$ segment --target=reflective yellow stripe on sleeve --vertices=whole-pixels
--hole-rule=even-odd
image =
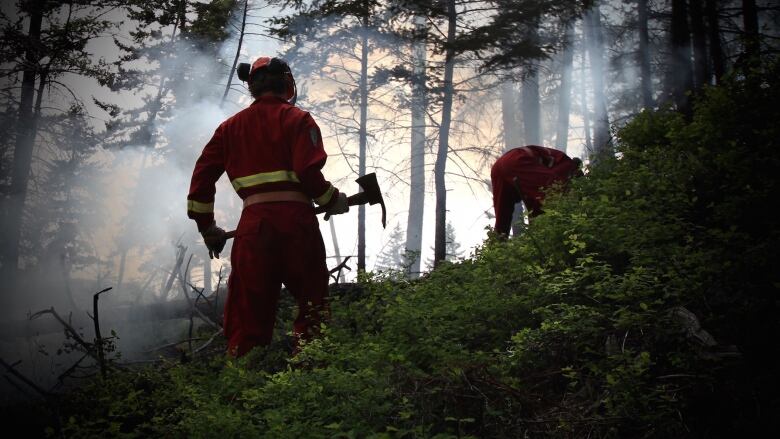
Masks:
[[[245,188],[256,186],[267,183],[282,182],[300,182],[295,172],[286,170],[281,170],[279,171],[265,172],[237,178],[230,182],[236,191]]]
[[[192,200],[187,200],[187,210],[197,213],[213,213],[214,209],[214,203],[203,203]]]
[[[314,199],[315,203],[320,206],[326,204],[330,201],[335,189],[333,185],[331,185],[322,195]]]

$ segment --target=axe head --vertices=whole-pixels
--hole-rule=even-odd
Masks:
[[[379,203],[382,209],[382,220],[383,228],[386,228],[386,209],[382,194],[378,184],[377,178],[375,173],[371,173],[364,175],[355,180],[362,189],[367,202],[371,205]]]

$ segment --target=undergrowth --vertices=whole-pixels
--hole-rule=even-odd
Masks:
[[[257,437],[280,438],[502,437],[697,437],[754,436],[773,428],[778,410],[777,351],[778,226],[771,211],[777,187],[780,84],[777,65],[704,91],[691,121],[672,111],[643,112],[618,133],[618,158],[602,160],[565,192],[548,197],[544,215],[534,219],[521,235],[504,241],[491,235],[468,260],[446,264],[414,282],[393,271],[362,276],[357,289],[332,297],[333,316],[319,337],[290,360],[278,333],[276,342],[235,361],[221,357],[129,370],[89,384],[62,399],[48,432],[67,437]]]

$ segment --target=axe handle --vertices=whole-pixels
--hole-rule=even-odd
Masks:
[[[368,202],[365,192],[359,192],[352,195],[347,198],[347,202],[349,206],[365,204]],[[315,208],[315,214],[318,214],[326,212],[326,209],[322,206],[318,206],[320,207]]]
[[[359,192],[348,197],[347,200],[349,206],[365,204],[368,202],[365,192]],[[226,240],[234,238],[237,230],[227,231],[224,236]],[[320,206],[315,209],[315,214],[318,214],[326,212],[326,208]]]

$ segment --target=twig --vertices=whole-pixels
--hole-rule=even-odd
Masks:
[[[657,379],[664,379],[685,378],[698,378],[696,379],[702,378],[702,377],[698,375],[684,374],[669,374],[671,375],[658,376]]]
[[[55,390],[64,383],[64,378],[68,376],[74,372],[78,368],[80,364],[89,354],[85,354],[68,369],[64,372],[58,376],[58,383],[51,390]]]
[[[204,289],[206,288],[199,289],[192,284],[192,283],[188,281],[187,283],[190,288],[197,293],[197,296],[195,300],[196,305],[199,298],[203,298],[205,302],[209,305],[211,305],[210,301],[208,299],[203,293]]]
[[[179,282],[182,288],[182,291],[187,301],[190,308],[190,313],[189,338],[192,339],[193,321],[193,316],[197,314],[202,320],[216,329],[220,329],[220,326],[214,322],[197,308],[188,294],[187,289],[188,282],[185,275],[189,267],[190,262],[192,258],[191,254],[184,272],[179,271],[177,274],[179,278]],[[191,354],[193,353],[191,341],[189,347]]]
[[[219,290],[223,277],[223,266],[221,265],[219,270],[218,277],[218,282],[214,294],[214,307],[213,305],[215,321],[220,321],[219,314]]]
[[[334,279],[338,284],[338,280],[341,276],[341,271],[345,268],[351,271],[351,268],[346,265],[346,264],[351,257],[351,255],[349,255],[338,265],[329,271],[329,275],[334,278]],[[337,272],[336,276],[334,277],[332,273]]]
[[[154,364],[160,362],[164,360],[157,358],[159,359],[138,360],[127,361],[120,364],[120,365],[124,367],[141,364]]]
[[[112,287],[108,287],[98,292],[93,295],[93,318],[95,333],[95,345],[96,347],[101,374],[105,379],[107,374],[103,346],[103,341],[100,330],[99,321],[99,309],[98,305],[99,295],[112,289]]]
[[[196,354],[200,352],[210,345],[214,340],[217,336],[223,333],[223,332],[222,328],[220,330],[216,332],[210,337],[208,341],[194,351],[193,354]]]
[[[155,352],[159,350],[166,349],[172,347],[174,347],[182,343],[187,342],[203,340],[204,338],[200,337],[196,337],[196,338],[187,339],[176,342],[169,343],[154,348],[143,352],[146,353],[151,353]]]
[[[191,254],[189,258],[186,266],[183,272],[179,274],[181,284],[183,293],[190,307],[189,323],[188,332],[188,339],[191,340],[194,323],[194,310],[196,309],[197,297],[194,303],[189,296],[187,292],[185,284],[189,284],[189,281],[187,279],[189,271],[189,267],[194,254]],[[188,347],[191,355],[192,353],[192,342],[188,341]]]
[[[624,336],[621,348],[621,352],[625,352],[625,346],[627,338],[629,334],[629,330],[627,329]]]
[[[179,273],[180,281],[184,295],[189,305],[192,319],[193,313],[198,315],[201,319],[216,329],[220,329],[220,326],[205,315],[195,306],[192,300],[187,293],[186,286],[187,282],[185,281],[182,273]]]
[[[52,308],[44,310],[39,311],[29,317],[29,321],[37,318],[44,314],[52,314],[64,327],[66,331],[70,333],[71,337],[78,343],[86,350],[88,354],[97,360],[99,360],[94,352],[94,346],[87,342],[81,338],[73,327],[62,319],[53,307]]]
[[[190,313],[188,331],[188,348],[191,356],[193,352],[192,341],[192,340],[194,324],[194,313],[191,311]],[[193,307],[194,309],[194,304]]]
[[[161,296],[166,298],[169,292],[172,287],[174,279],[179,272],[184,260],[184,255],[186,251],[186,247],[180,245],[177,240],[176,247],[177,245],[177,252],[176,261],[174,266],[165,285]]]

